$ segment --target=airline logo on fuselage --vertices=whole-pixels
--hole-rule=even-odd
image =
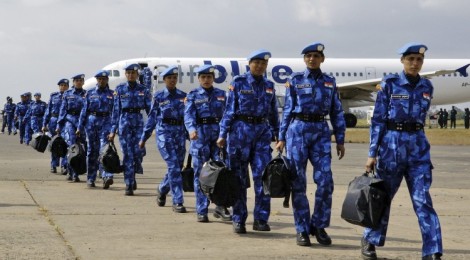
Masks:
[[[231,78],[242,74],[246,71],[250,71],[248,65],[244,65],[245,63],[241,65],[245,67],[244,71],[241,71],[240,65],[239,61],[233,60],[228,61],[230,65],[226,67],[216,64],[215,66],[211,60],[204,60],[202,64],[198,64],[190,65],[183,69],[183,65],[178,65],[179,75],[179,84],[184,83],[188,83],[192,84],[197,82],[197,75],[195,71],[199,67],[203,65],[212,65],[216,68],[214,81],[216,84],[220,84],[231,81]],[[268,71],[266,75],[277,84],[286,84],[288,76],[292,74],[293,72],[292,68],[286,65],[276,65]],[[160,72],[169,67],[169,64],[158,64],[154,66]],[[183,79],[185,75],[189,78],[189,82],[185,82]],[[159,84],[164,83],[160,77],[158,82]]]

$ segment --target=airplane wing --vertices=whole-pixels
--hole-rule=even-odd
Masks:
[[[374,94],[377,90],[377,85],[381,82],[382,78],[376,78],[370,79],[357,81],[338,83],[337,84],[340,94],[341,99],[348,99],[360,101],[366,101],[375,102]],[[440,70],[421,73],[420,72],[420,76],[427,78],[431,78],[437,76],[444,75],[452,73],[457,72],[461,73],[464,77],[468,77],[467,69],[470,65],[470,63],[460,68],[453,70]]]

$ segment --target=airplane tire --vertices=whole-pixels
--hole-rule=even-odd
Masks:
[[[346,127],[349,128],[354,128],[356,126],[357,122],[357,118],[354,114],[350,113],[345,113],[344,115]]]

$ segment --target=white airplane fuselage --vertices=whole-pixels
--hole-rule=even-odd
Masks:
[[[179,66],[180,74],[177,88],[187,92],[199,86],[196,69],[205,64],[213,64],[216,68],[215,86],[226,90],[234,76],[242,74],[248,71],[248,61],[243,58],[139,58],[119,61],[108,65],[102,69],[110,71],[109,85],[112,89],[119,84],[126,81],[125,73],[123,69],[127,64],[137,63],[150,68],[154,73],[154,77],[152,85],[153,91],[157,91],[165,87],[162,78],[155,75],[161,72],[168,67],[174,65]],[[321,67],[322,71],[335,77],[341,94],[341,83],[354,82],[364,80],[381,78],[387,74],[401,72],[403,68],[399,58],[393,59],[356,59],[326,58]],[[458,72],[430,78],[434,88],[434,97],[432,101],[432,105],[440,105],[460,103],[470,101],[470,79],[463,76]],[[293,72],[305,71],[306,66],[301,57],[297,58],[271,58],[265,75],[276,84],[276,96],[283,97],[285,92],[284,86],[289,75]],[[421,72],[441,70],[454,70],[470,63],[470,59],[425,59]],[[346,96],[340,96],[346,113],[350,108],[373,105],[375,95],[369,91],[355,95],[353,99]],[[88,78],[85,83],[84,88],[90,88],[96,85],[96,78]]]

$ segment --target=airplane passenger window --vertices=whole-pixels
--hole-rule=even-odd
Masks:
[[[363,75],[363,73],[361,71],[359,75],[360,75],[361,78]]]
[[[345,74],[343,71],[341,74],[344,78]]]
[[[348,74],[349,78],[351,75],[351,73],[349,71]]]
[[[354,71],[354,77],[358,76],[357,75],[356,71],[355,73]]]
[[[339,73],[337,71],[336,74],[337,78],[339,75]]]
[[[120,76],[120,74],[119,70],[113,70],[113,76],[118,77]]]

